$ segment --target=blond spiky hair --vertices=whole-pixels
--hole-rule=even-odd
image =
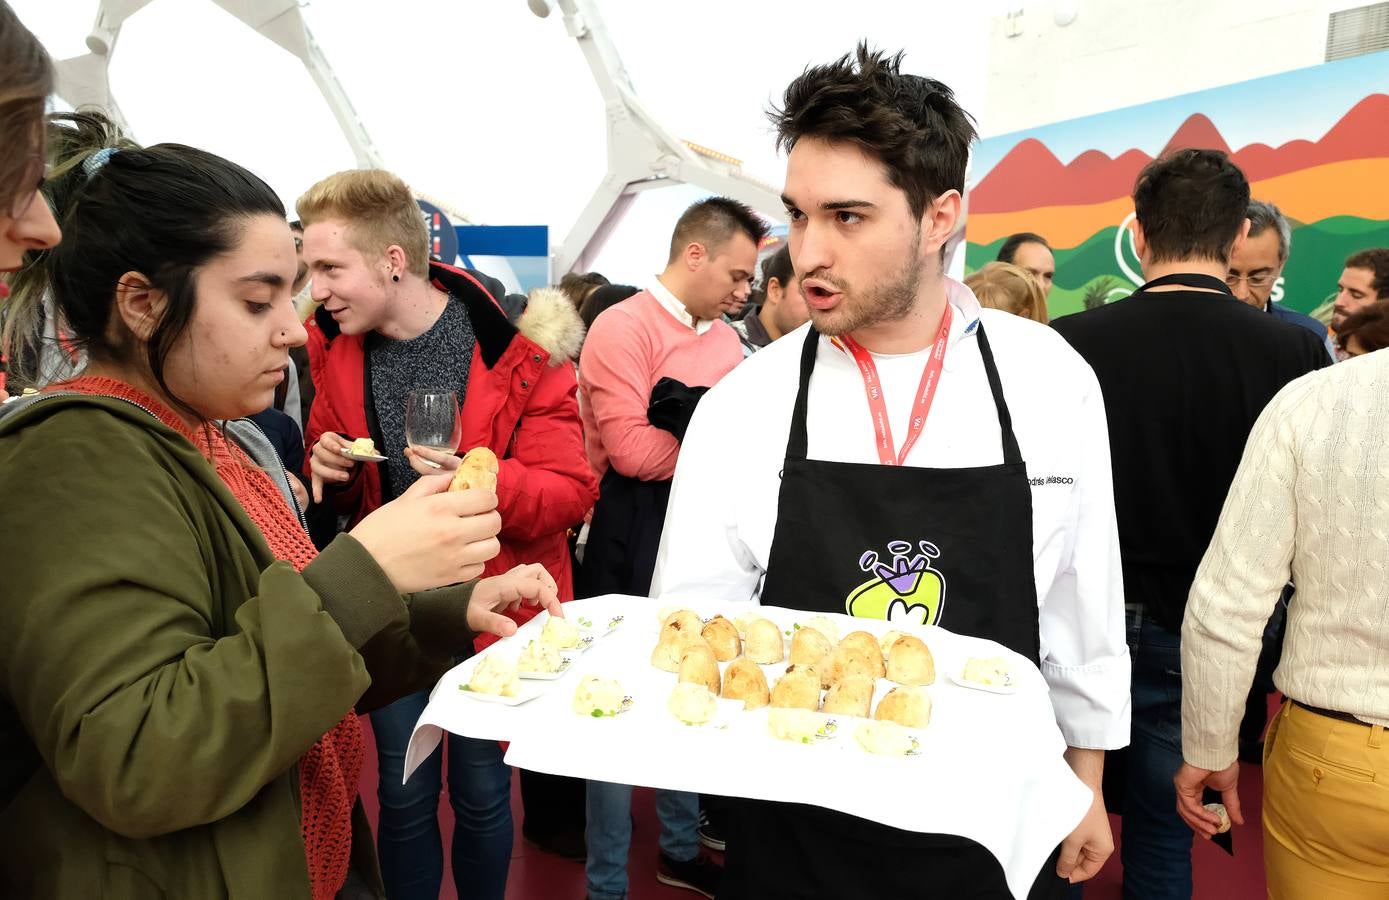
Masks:
[[[381,257],[392,245],[399,245],[405,254],[409,271],[420,277],[427,277],[429,261],[429,237],[422,213],[408,185],[396,175],[381,169],[361,169],[340,172],[318,182],[297,200],[296,211],[305,229],[316,222],[338,219],[348,224],[348,242],[369,258]]]

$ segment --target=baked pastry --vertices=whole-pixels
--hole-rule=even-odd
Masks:
[[[719,694],[721,682],[717,659],[707,643],[702,640],[698,643],[691,642],[681,656],[678,668],[678,682],[683,683],[691,683],[701,685],[714,694]]]
[[[662,625],[660,640],[665,640],[671,635],[677,632],[687,632],[699,634],[702,630],[704,624],[702,619],[694,612],[688,609],[676,609],[667,616]]]
[[[746,627],[745,655],[754,662],[761,664],[779,663],[785,659],[785,648],[783,632],[777,625],[768,619],[759,617],[749,622]]]
[[[740,635],[746,636],[748,629],[752,622],[765,618],[759,610],[754,610],[742,613],[734,617],[733,621]]]
[[[906,632],[894,629],[887,632],[883,637],[880,643],[883,650],[883,654],[885,658],[890,658],[894,645],[902,638],[908,635]]]
[[[906,729],[894,722],[888,721],[869,721],[861,724],[855,731],[855,740],[865,750],[873,754],[892,756],[903,756],[914,751],[918,746]]]
[[[716,695],[699,684],[683,682],[676,685],[668,701],[668,709],[679,719],[688,724],[703,724],[713,719],[717,709]]]
[[[565,618],[551,616],[547,620],[542,629],[540,641],[558,649],[566,649],[578,647],[580,639],[580,630],[577,624]]]
[[[893,643],[886,667],[886,677],[890,680],[902,685],[923,686],[935,683],[935,668],[933,655],[924,642],[912,635],[904,635]]]
[[[483,656],[476,665],[470,677],[468,686],[471,691],[484,694],[511,697],[516,696],[519,685],[517,665],[497,653],[490,653]]]
[[[874,679],[861,675],[852,675],[842,679],[831,686],[825,696],[822,709],[825,713],[854,716],[866,718],[870,715],[871,704],[875,687]]]
[[[1221,834],[1228,832],[1232,826],[1232,821],[1226,808],[1223,803],[1209,803],[1204,805],[1205,809],[1219,816],[1221,820],[1216,833]]]
[[[674,631],[668,639],[663,639],[653,651],[651,659],[652,665],[663,671],[674,673],[679,672],[680,661],[685,652],[692,646],[708,646],[698,632],[682,631]]]
[[[517,666],[518,671],[530,673],[554,673],[560,671],[563,665],[563,659],[557,647],[542,640],[538,641],[529,641],[520,655]]]
[[[883,668],[881,657],[876,655],[870,656],[855,647],[840,644],[821,665],[822,685],[827,688],[847,677],[861,676],[876,680]]]
[[[574,712],[580,715],[597,717],[612,716],[621,711],[625,698],[623,690],[619,682],[613,679],[590,675],[581,680],[576,690],[572,706]]]
[[[737,629],[733,622],[719,614],[705,624],[701,632],[702,636],[713,650],[717,660],[721,662],[731,661],[741,654],[742,650],[740,637]]]
[[[1013,678],[1011,668],[1003,657],[992,657],[990,658],[971,658],[966,661],[962,674],[963,680],[982,685],[1004,688],[1013,686]]]
[[[721,696],[726,699],[743,700],[745,710],[757,709],[768,705],[770,701],[770,693],[765,674],[758,665],[746,657],[742,657],[733,661],[724,672]]]
[[[687,612],[699,618],[694,612],[687,607],[672,605],[662,607],[657,616],[658,621],[662,626],[673,615],[678,612]]]
[[[378,455],[372,437],[354,439],[348,449],[348,452],[357,456],[374,456]]]
[[[874,663],[873,678],[881,678],[885,676],[884,654],[883,649],[876,637],[869,632],[861,630],[857,630],[848,634],[840,642],[836,650],[855,650]]]
[[[808,628],[814,629],[820,631],[832,645],[838,641],[838,628],[830,619],[823,615],[814,617],[806,622],[801,623],[801,630]]]
[[[833,648],[829,639],[818,629],[803,627],[793,632],[790,654],[791,663],[807,664],[818,667]]]
[[[891,721],[909,728],[925,728],[929,723],[932,706],[930,696],[923,690],[911,687],[899,687],[891,690],[879,702],[873,718],[882,721]]]
[[[804,709],[782,708],[774,708],[769,711],[768,718],[769,731],[775,737],[779,739],[808,744],[815,740],[825,723],[824,716]]]
[[[793,667],[775,683],[770,695],[770,706],[778,708],[797,708],[809,710],[818,710],[820,703],[820,678],[813,668]]]
[[[450,491],[477,489],[495,491],[497,486],[497,475],[499,471],[499,464],[494,452],[485,447],[476,447],[466,453],[454,475],[449,487]]]

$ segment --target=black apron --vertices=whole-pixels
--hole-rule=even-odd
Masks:
[[[807,459],[808,389],[819,346],[819,334],[812,328],[806,338],[778,505],[777,519],[761,600],[762,604],[869,618],[922,621],[962,634],[991,639],[1039,663],[1040,643],[1033,559],[1031,489],[989,344],[981,323],[977,338],[999,423],[1004,461],[1001,465],[943,469],[830,462]],[[728,839],[727,872],[719,900],[931,898],[1010,898],[1000,863],[980,844],[958,836],[914,833],[809,805],[739,801]],[[1055,856],[1045,866],[1031,897],[1049,897],[1066,888],[1054,874]],[[980,797],[1008,816],[1010,798]]]

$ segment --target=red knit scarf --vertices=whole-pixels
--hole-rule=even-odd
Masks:
[[[352,824],[351,817],[364,756],[364,739],[356,712],[350,710],[342,720],[314,744],[300,760],[301,827],[313,900],[332,900],[344,884],[351,856]],[[286,499],[268,475],[238,447],[226,440],[216,425],[192,429],[163,402],[123,382],[109,378],[90,376],[55,385],[54,389],[116,397],[136,403],[188,439],[214,465],[215,470],[263,534],[273,554],[301,571],[315,556],[317,552]]]

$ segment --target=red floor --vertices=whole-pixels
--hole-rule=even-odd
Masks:
[[[1208,842],[1197,840],[1193,854],[1195,890],[1193,900],[1261,900],[1265,897],[1260,823],[1262,772],[1257,765],[1242,768],[1241,795],[1247,825],[1235,831],[1236,856],[1232,858]],[[523,841],[520,835],[520,793],[513,778],[513,808],[515,812],[516,832],[507,895],[508,900],[584,900],[583,866],[540,852]],[[634,806],[636,821],[632,849],[630,900],[688,900],[698,895],[661,886],[654,878],[657,827],[651,791],[638,789]],[[1085,900],[1121,900],[1121,871],[1117,852],[1085,892]],[[360,783],[361,796],[374,824],[376,815],[376,759],[368,719],[362,718],[368,732],[367,755]],[[446,847],[452,831],[452,812],[441,795],[440,814]],[[445,852],[446,871],[440,900],[457,900]],[[1119,820],[1110,817],[1118,840]]]

